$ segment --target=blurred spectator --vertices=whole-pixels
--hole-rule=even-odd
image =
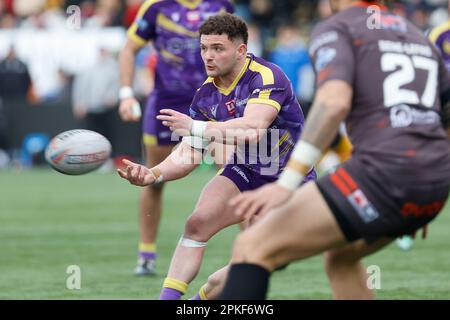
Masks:
[[[7,55],[5,59],[0,62],[0,97],[4,99],[15,98],[24,98],[28,97],[32,84],[30,75],[28,69],[27,65],[23,62],[17,57],[15,49],[11,46]]]
[[[252,24],[248,24],[248,52],[253,53],[255,56],[262,57],[264,51],[264,47],[262,42],[261,35],[259,30],[256,26]]]
[[[81,73],[75,77],[72,96],[73,106],[73,113],[75,118],[84,122],[84,128],[98,132],[105,136],[111,142],[114,151],[115,139],[114,133],[115,129],[115,119],[117,115],[119,84],[119,68],[117,62],[106,49],[102,48],[99,51],[100,57],[98,62],[90,68]]]
[[[312,99],[314,84],[313,72],[306,45],[300,36],[299,30],[295,26],[287,25],[280,28],[277,33],[277,37],[278,41],[274,49],[271,53],[269,59],[281,68],[292,82],[293,88],[299,98],[300,101],[303,108],[307,109]]]
[[[27,65],[17,58],[17,57],[14,47],[10,47],[6,58],[0,62],[0,149],[8,150],[10,147],[11,134],[10,121],[10,115],[11,113],[10,106],[16,103],[26,103],[26,100],[31,89],[31,79],[28,70]]]

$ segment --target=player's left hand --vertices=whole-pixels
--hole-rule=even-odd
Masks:
[[[190,132],[192,125],[193,120],[187,115],[176,111],[171,109],[164,109],[160,110],[160,114],[156,117],[158,120],[162,120],[162,124],[167,127],[173,132],[175,131],[178,135],[182,136],[186,136],[190,135]]]
[[[269,210],[286,202],[292,195],[293,192],[275,183],[270,183],[256,190],[245,192],[231,199],[230,205],[234,207],[236,215],[244,219],[251,219],[254,215],[258,215],[260,217],[267,213]]]

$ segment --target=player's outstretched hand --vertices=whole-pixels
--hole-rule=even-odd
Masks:
[[[178,135],[182,136],[186,136],[190,135],[190,132],[192,125],[193,120],[187,115],[176,111],[171,109],[162,109],[156,119],[161,120],[163,125],[170,128],[171,131],[175,131]]]
[[[267,213],[271,209],[284,203],[289,199],[292,194],[292,192],[275,183],[270,183],[256,190],[245,192],[231,199],[230,204],[235,210],[235,214],[244,219],[248,219],[253,218],[256,214],[260,217]]]
[[[131,184],[139,186],[145,186],[153,184],[155,181],[155,175],[148,168],[144,166],[130,161],[125,159],[121,160],[126,166],[125,170],[120,169],[116,169],[120,177],[129,181]]]

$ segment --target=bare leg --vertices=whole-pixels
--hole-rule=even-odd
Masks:
[[[274,209],[238,237],[234,247],[233,262],[222,296],[225,299],[259,299],[264,297],[267,290],[268,275],[267,270],[272,271],[292,261],[299,260],[330,250],[328,254],[329,262],[329,267],[338,260],[339,249],[344,250],[348,244],[334,217],[319,191],[315,183],[308,183],[296,191],[289,201],[284,205]],[[358,259],[352,259],[353,271],[356,271],[356,275],[346,275],[341,280],[339,275],[332,273],[332,286],[338,296],[343,289],[361,292],[362,283],[362,269]],[[367,249],[367,253],[375,252],[388,242],[381,243]],[[365,251],[359,252],[355,256],[362,256]],[[368,296],[367,290],[363,290],[364,297]],[[357,292],[352,292],[347,295],[355,296]],[[349,257],[350,253],[344,253],[345,258]],[[250,280],[252,273],[257,274]],[[261,279],[265,284],[261,286]],[[241,265],[235,263],[246,263]],[[350,284],[348,278],[352,279]],[[337,275],[338,279],[333,278]]]
[[[367,286],[367,273],[361,261],[362,258],[382,248],[394,240],[389,238],[385,238],[379,240],[372,244],[367,245],[364,240],[359,240],[340,248],[327,251],[324,255],[324,261],[325,267],[333,294],[333,299],[374,299],[373,291]]]
[[[228,200],[240,192],[234,183],[226,177],[220,176],[216,176],[203,190],[193,214],[187,220],[184,232],[184,239],[189,239],[186,243],[178,245],[173,255],[167,278],[164,284],[164,288],[170,288],[172,287],[181,292],[180,287],[176,289],[177,285],[174,285],[173,278],[177,283],[181,282],[183,287],[192,281],[198,273],[206,246],[206,242],[215,234],[226,227],[241,222],[240,218],[234,215],[228,205]],[[162,294],[161,298],[164,298]]]
[[[156,243],[157,234],[160,221],[162,208],[161,203],[163,188],[163,184],[161,184],[142,188],[140,196],[139,221],[140,231],[140,242],[146,246],[150,246],[154,247]],[[145,145],[146,159],[146,166],[152,167],[158,164],[166,158],[170,153],[173,147],[174,146],[155,146]],[[135,271],[135,274],[140,275],[152,274],[154,271],[151,266],[146,265],[146,261],[141,259],[138,266]],[[141,258],[150,258],[144,254],[146,254],[141,247],[140,254]]]

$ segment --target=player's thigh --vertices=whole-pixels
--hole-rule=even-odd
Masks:
[[[173,145],[155,145],[145,144],[144,146],[145,152],[145,156],[146,166],[151,167],[158,165],[160,163],[168,157],[171,153],[175,146],[175,144]]]
[[[229,179],[223,176],[215,176],[204,188],[201,193],[193,214],[190,218],[200,222],[203,228],[203,232],[211,236],[220,230],[230,225],[238,223],[242,220],[235,215],[234,215],[231,208],[228,203],[230,199],[239,194],[240,192],[236,185]]]
[[[330,209],[326,203],[314,182],[310,182],[298,189],[287,203],[270,211],[256,223],[243,233],[235,247],[235,260],[259,263],[264,265],[267,269],[273,270],[292,261],[309,257],[330,249],[346,244],[347,242]]]

